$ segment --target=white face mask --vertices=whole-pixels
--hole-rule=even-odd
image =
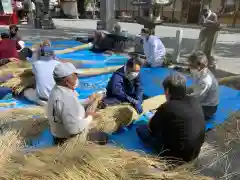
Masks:
[[[139,72],[130,72],[132,73],[128,73],[127,76],[127,77],[130,81],[136,78],[139,74]]]
[[[74,89],[78,88],[79,84],[79,80],[78,78],[75,84]]]

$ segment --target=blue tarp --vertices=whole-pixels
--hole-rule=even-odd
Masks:
[[[217,125],[221,124],[225,120],[229,117],[230,114],[240,109],[240,96],[239,91],[224,86],[220,86],[220,102],[218,110],[215,116],[212,121],[207,124],[206,129],[210,129]],[[123,128],[121,132],[110,135],[110,142],[127,149],[144,151],[148,153],[151,152],[149,149],[144,148],[144,147],[139,140],[136,134],[136,127],[140,124],[147,124],[148,119],[146,116],[142,116],[139,120],[135,121],[134,124],[127,128]],[[163,94],[162,82],[165,77],[174,70],[163,68],[156,68],[152,69],[148,68],[144,68],[141,72],[142,81],[144,88],[144,94],[149,97],[158,95]],[[112,74],[106,74],[92,77],[80,78],[80,84],[77,90],[80,95],[79,99],[85,99],[94,92],[98,91],[106,87],[108,81]],[[46,129],[39,138],[32,142],[33,147],[44,147],[51,146],[53,141],[52,137],[48,129]],[[77,53],[82,53],[84,57],[87,61],[87,56],[91,60],[95,59],[96,60],[103,63],[105,55],[101,54],[96,55],[91,52],[85,50],[74,53],[77,54],[75,57],[80,55]],[[0,102],[17,102],[16,106],[9,107],[7,108],[17,107],[21,107],[28,106],[30,103],[27,101],[19,99],[21,100],[17,100],[1,101]],[[71,53],[68,56],[74,58],[74,54],[70,55]],[[188,85],[191,84],[191,80],[188,80]],[[69,42],[72,46],[75,42]],[[98,68],[99,66],[97,63],[96,65]],[[120,64],[124,64],[121,61]],[[67,55],[63,55],[66,57]]]

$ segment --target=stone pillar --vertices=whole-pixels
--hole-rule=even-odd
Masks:
[[[179,63],[180,57],[180,53],[182,41],[183,35],[183,30],[180,29],[176,31],[176,45],[174,51],[174,55],[173,62],[178,63]]]
[[[113,28],[113,26],[115,22],[115,9],[114,11],[115,1],[113,0],[100,0],[100,15],[101,23],[98,24],[101,24],[103,26],[104,30],[111,32]]]

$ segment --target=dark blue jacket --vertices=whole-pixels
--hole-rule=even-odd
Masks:
[[[103,100],[104,104],[108,105],[112,105],[121,103],[125,102],[129,103],[134,104],[135,99],[136,101],[137,99],[138,103],[142,103],[143,99],[143,88],[141,84],[140,77],[140,75],[137,76],[134,80],[130,81],[125,77],[124,71],[124,67],[118,69],[112,76],[107,86],[107,95],[105,99]]]

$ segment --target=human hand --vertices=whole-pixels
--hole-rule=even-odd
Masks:
[[[140,104],[135,104],[134,107],[139,115],[140,114],[143,112],[142,105]]]
[[[86,112],[86,116],[92,116],[94,118],[99,117],[101,115],[99,113],[93,112]]]
[[[9,58],[9,61],[12,62],[19,62],[19,59],[15,58]]]

